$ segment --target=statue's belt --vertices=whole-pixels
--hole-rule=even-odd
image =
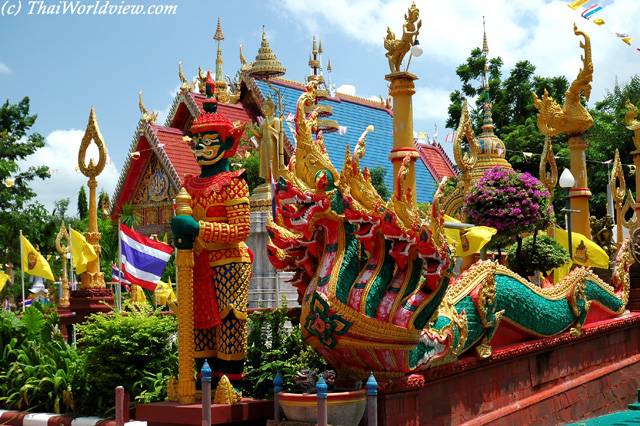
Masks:
[[[246,249],[247,247],[245,243],[243,242],[226,243],[222,242],[211,242],[207,243],[203,243],[207,250],[208,251],[216,250],[235,249]]]

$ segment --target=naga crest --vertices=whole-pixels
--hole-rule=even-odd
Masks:
[[[269,259],[277,269],[295,272],[291,284],[298,288],[302,307],[300,322],[305,339],[335,367],[355,378],[366,378],[371,370],[392,378],[425,367],[416,362],[421,358],[413,353],[420,341],[422,331],[444,296],[451,271],[449,252],[443,229],[443,220],[439,198],[432,205],[429,218],[424,219],[411,201],[411,189],[404,180],[413,164],[408,158],[402,164],[392,198],[388,202],[381,198],[372,184],[368,169],[361,169],[360,161],[365,155],[366,136],[373,128],[366,129],[357,142],[352,156],[347,146],[343,170],[338,174],[327,153],[322,133],[317,130],[316,90],[318,82],[314,80],[308,84],[297,105],[296,128],[297,132],[296,153],[278,181],[275,194],[278,205],[278,218],[267,225],[270,241],[267,248]]]

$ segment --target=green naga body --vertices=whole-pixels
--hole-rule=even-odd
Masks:
[[[404,180],[411,163],[407,157],[402,164],[392,198],[386,203],[373,188],[367,169],[361,170],[359,163],[364,154],[366,130],[358,141],[352,155],[347,147],[343,169],[339,174],[327,155],[321,133],[313,138],[317,128],[315,112],[306,117],[305,108],[314,105],[317,82],[312,80],[298,102],[296,124],[296,154],[277,184],[278,222],[270,221],[267,227],[271,239],[266,252],[276,269],[295,272],[291,283],[298,288],[302,307],[300,322],[305,340],[341,372],[361,379],[373,371],[379,379],[397,377],[453,360],[475,346],[480,357],[491,354],[490,342],[504,325],[533,337],[549,336],[569,330],[579,335],[592,302],[608,316],[623,314],[628,294],[628,282],[621,278],[614,290],[586,269],[576,270],[552,291],[540,290],[505,268],[490,262],[477,264],[457,280],[451,282],[453,262],[447,246],[439,189],[427,217],[412,206]],[[629,266],[624,257],[620,259],[619,271]]]

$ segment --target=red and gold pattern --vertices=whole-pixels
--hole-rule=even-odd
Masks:
[[[195,351],[196,358],[214,357],[229,361],[243,360],[246,353],[246,319],[247,295],[251,274],[251,259],[248,248],[244,242],[249,235],[250,227],[250,214],[248,185],[243,175],[244,171],[221,172],[209,178],[189,176],[184,180],[184,186],[192,197],[191,205],[194,219],[199,222],[200,230],[194,245],[194,257],[209,265],[207,274],[194,268],[194,294],[198,295],[194,300]]]

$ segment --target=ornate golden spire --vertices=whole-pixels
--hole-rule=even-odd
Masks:
[[[316,43],[316,39],[314,35],[313,38],[313,44],[312,53],[315,55],[317,55],[318,51]]]
[[[321,41],[321,40],[320,38],[319,43],[318,53],[322,54],[323,52]]]
[[[485,18],[483,15],[483,30],[484,34],[483,39],[483,46],[482,50],[483,54],[487,55],[489,51],[486,34]]]
[[[327,70],[330,71],[332,71],[330,60],[329,58],[328,63]]]
[[[224,40],[224,36],[221,29],[220,21],[220,17],[218,17],[217,29],[215,34],[214,36],[214,40],[219,41]]]
[[[265,31],[263,26],[263,32],[261,46],[255,61],[252,66],[249,73],[251,76],[260,78],[269,77],[277,77],[285,74],[286,70],[277,59],[276,56],[271,49],[267,40]]]

